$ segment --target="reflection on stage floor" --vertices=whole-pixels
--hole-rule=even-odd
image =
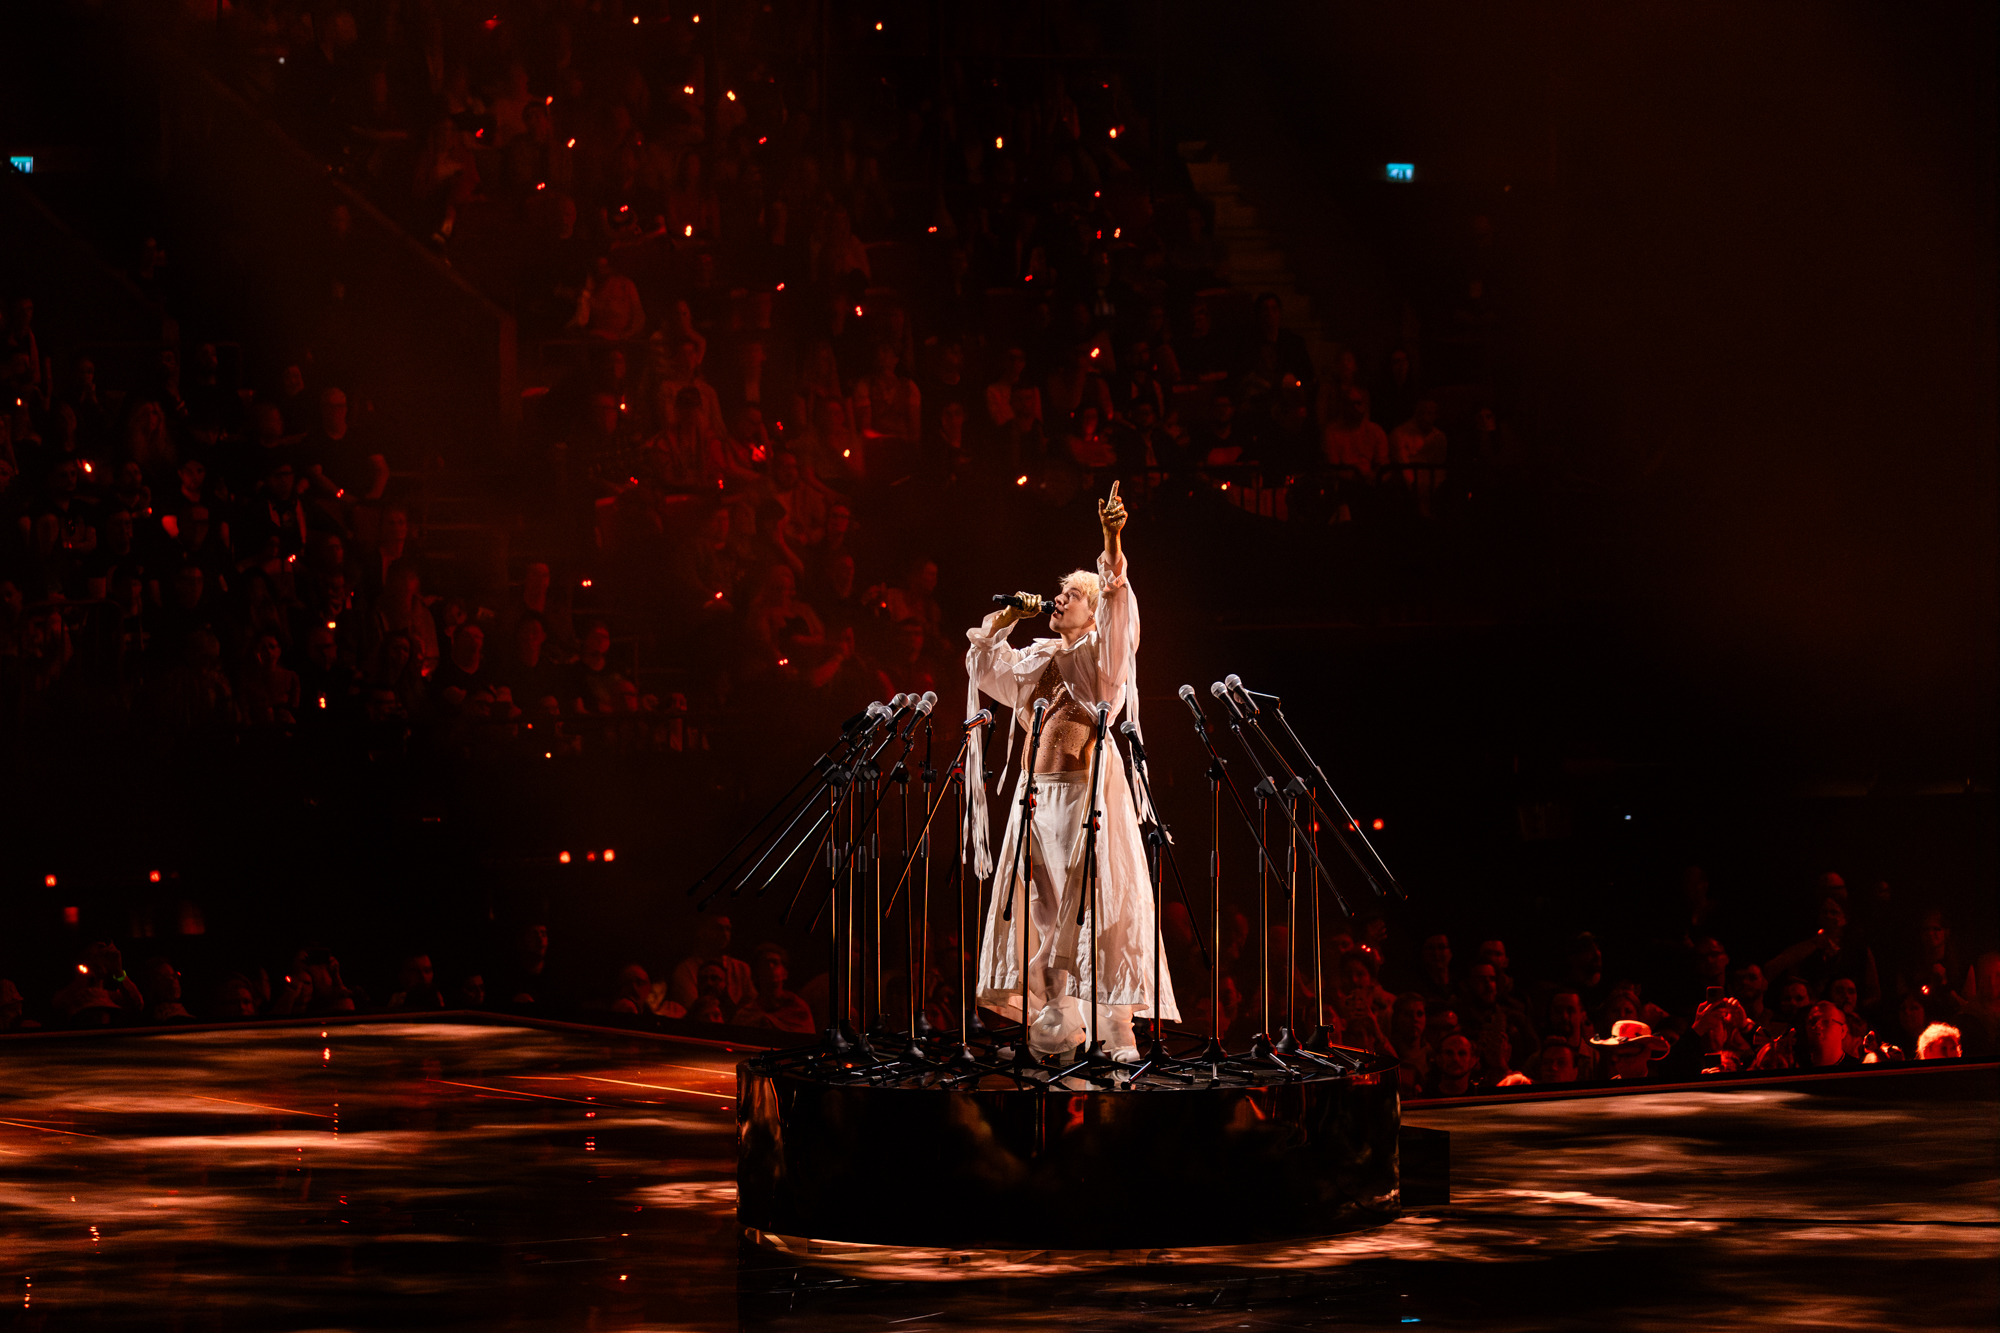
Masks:
[[[1315,1329],[1347,1326],[1992,1328],[2000,1317],[1995,1088],[1991,1072],[1834,1087],[1745,1089],[1408,1110],[1409,1123],[1451,1130],[1452,1201],[1364,1234],[1284,1245],[1127,1253],[981,1253],[744,1241],[734,1221],[734,1065],[742,1053],[687,1042],[440,1021],[0,1043],[0,1296],[29,1329],[789,1329],[1014,1328]]]

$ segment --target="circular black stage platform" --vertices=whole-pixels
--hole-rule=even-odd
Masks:
[[[1336,1051],[1337,1060],[1294,1057],[1289,1070],[1281,1064],[1174,1062],[1170,1072],[1141,1074],[1099,1067],[1085,1076],[1058,1078],[1054,1068],[903,1063],[789,1052],[755,1058],[738,1066],[738,1218],[744,1227],[787,1236],[901,1245],[1090,1248],[1228,1244],[1354,1231],[1390,1222],[1399,1210],[1399,1104],[1394,1062],[1357,1051]]]

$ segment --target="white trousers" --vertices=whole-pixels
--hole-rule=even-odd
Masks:
[[[1034,812],[1029,920],[1028,1011],[1035,1016],[1030,1033],[1030,1047],[1043,1052],[1065,1052],[1089,1038],[1090,1007],[1070,993],[1070,971],[1055,965],[1054,954],[1061,923],[1057,919],[1076,842],[1081,836],[1089,789],[1088,771],[1037,773],[1037,804]],[[1132,1047],[1131,1005],[1100,1005],[1097,1016],[1098,1036],[1107,1048]]]

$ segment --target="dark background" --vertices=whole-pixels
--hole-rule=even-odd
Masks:
[[[1579,925],[1636,934],[1691,862],[1704,866],[1752,939],[1791,939],[1820,871],[1952,903],[1980,942],[1993,941],[1996,652],[1993,11],[1985,6],[1165,5],[1137,41],[1158,43],[1170,132],[1214,144],[1283,241],[1329,332],[1365,348],[1405,301],[1443,311],[1468,270],[1466,218],[1490,217],[1494,252],[1480,263],[1507,318],[1500,383],[1537,463],[1537,488],[1433,541],[1387,548],[1271,528],[1224,509],[1139,513],[1128,539],[1145,618],[1144,715],[1186,872],[1199,871],[1208,818],[1194,739],[1172,690],[1234,672],[1286,696],[1296,722],[1411,891],[1397,939],[1445,920],[1538,941]],[[189,895],[237,937],[434,942],[542,914],[579,971],[680,952],[688,882],[822,743],[771,729],[709,769],[656,759],[525,771],[301,772],[278,784],[244,777],[219,756],[34,756],[7,776],[6,929],[15,951],[39,950],[61,906],[82,903],[85,935],[116,934]],[[1090,514],[914,512],[944,562],[947,610],[970,622],[993,590],[1045,586],[1096,548]],[[554,860],[587,846],[617,846],[615,867]],[[739,911],[739,938],[797,932]],[[1225,831],[1232,894],[1253,873]],[[1415,185],[1380,181],[1387,160],[1418,163]]]

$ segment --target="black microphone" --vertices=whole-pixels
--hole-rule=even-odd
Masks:
[[[963,725],[967,731],[992,724],[994,717],[991,709],[982,708],[965,721]]]
[[[1211,696],[1222,702],[1229,711],[1240,721],[1247,721],[1246,715],[1233,696],[1221,681],[1213,682],[1210,687]]]
[[[904,721],[905,715],[917,701],[917,695],[900,693],[892,697],[884,711],[888,738],[892,739],[896,736]]]
[[[1185,683],[1178,691],[1178,695],[1188,706],[1194,718],[1199,734],[1206,738],[1208,734],[1205,716],[1200,708],[1194,687]]]
[[[1110,714],[1110,706],[1099,702],[1095,707],[1097,717],[1096,736],[1101,741],[1104,736]]]
[[[1038,610],[1031,611],[1020,594],[996,594],[990,599],[994,604],[1030,612],[1030,614],[1038,614],[1050,610],[1054,599],[1051,595],[1040,597],[1040,606]]]
[[[928,691],[920,698],[909,696],[914,706],[914,711],[900,734],[901,738],[913,734],[917,725],[929,715],[935,706],[937,699],[936,691]]]
[[[1120,723],[1118,731],[1128,740],[1135,762],[1142,766],[1146,763],[1146,756],[1137,723],[1130,718]]]
[[[1247,710],[1248,715],[1254,717],[1260,715],[1260,710],[1252,698],[1250,692],[1245,689],[1240,676],[1232,673],[1224,678],[1223,685],[1232,692],[1243,709]]]

